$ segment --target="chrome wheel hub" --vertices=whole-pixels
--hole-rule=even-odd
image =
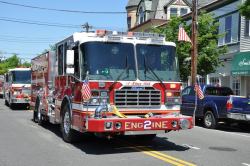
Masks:
[[[70,130],[70,117],[68,112],[66,112],[64,116],[64,123],[63,121],[64,129],[65,133],[68,134]]]
[[[206,126],[211,126],[212,124],[212,117],[209,113],[205,118],[205,122]]]

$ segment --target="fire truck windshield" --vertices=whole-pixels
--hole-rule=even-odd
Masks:
[[[137,44],[136,46],[136,50],[139,72],[138,70],[139,75],[138,76],[140,80],[147,81],[159,81],[158,79],[162,80],[163,81],[178,81],[180,80],[178,67],[178,62],[175,51],[176,50],[174,46],[159,45],[155,45]]]
[[[22,84],[30,84],[31,82],[31,71],[29,70],[25,71],[12,71],[12,79],[13,83]]]
[[[86,71],[89,71],[89,79],[102,80],[136,80],[135,62],[134,53],[134,48],[133,44],[127,43],[105,42],[100,42],[94,41],[96,42],[88,42],[84,43],[80,46],[83,57],[83,72],[81,73],[86,73]]]

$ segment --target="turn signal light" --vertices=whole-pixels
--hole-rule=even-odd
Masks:
[[[171,89],[175,89],[176,88],[176,84],[170,84],[170,87]]]
[[[228,111],[232,109],[233,105],[232,107],[232,103],[229,99],[226,104],[226,107]]]
[[[166,92],[166,96],[168,97],[172,97],[173,95],[173,93],[171,92]]]

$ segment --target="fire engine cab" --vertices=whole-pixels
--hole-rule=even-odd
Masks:
[[[14,69],[9,69],[8,71],[5,75],[4,88],[4,92],[5,104],[11,107],[12,108],[16,105],[24,105],[28,106],[30,101],[31,87],[31,69],[29,68],[12,68]]]
[[[180,82],[178,62],[176,55],[176,44],[171,42],[166,42],[164,36],[150,33],[114,32],[103,30],[98,30],[95,32],[84,32],[76,33],[62,41],[56,44],[56,51],[43,54],[32,59],[32,88],[31,105],[34,110],[33,120],[41,124],[47,121],[56,124],[60,124],[63,138],[66,142],[73,142],[77,137],[77,133],[82,132],[93,133],[97,135],[109,136],[122,135],[143,135],[144,138],[154,138],[157,133],[165,133],[173,130],[190,129],[193,127],[192,117],[184,116],[179,114],[181,101],[180,94],[181,83]],[[84,97],[88,94],[89,98]]]

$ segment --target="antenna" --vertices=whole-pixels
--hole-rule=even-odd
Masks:
[[[88,30],[94,28],[88,24],[90,23],[87,22],[86,23],[82,25],[82,28],[87,30],[84,31],[88,32],[90,31]]]

